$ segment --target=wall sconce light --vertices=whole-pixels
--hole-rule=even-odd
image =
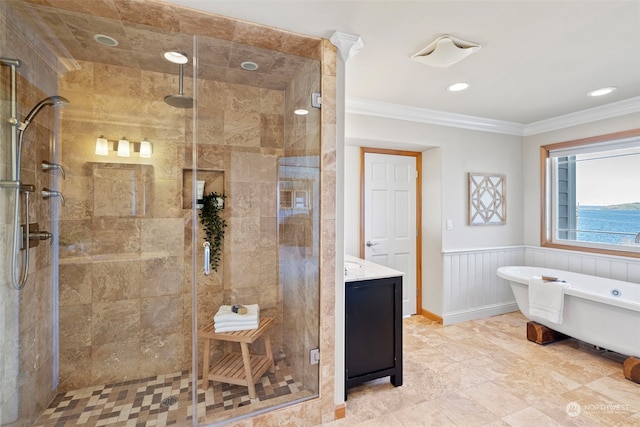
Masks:
[[[117,148],[117,155],[121,157],[129,157],[130,155],[130,144],[128,140],[124,137],[118,141]]]
[[[153,150],[153,145],[145,138],[140,142],[131,142],[124,137],[117,141],[110,141],[102,135],[96,139],[95,155],[108,156],[111,151],[115,151],[119,157],[130,157],[132,152],[135,153],[139,153],[140,158],[151,158]]]
[[[101,135],[100,136],[96,141],[95,154],[97,155],[101,155],[105,156],[108,155],[109,148],[108,147],[108,140]]]
[[[140,143],[140,147],[139,154],[140,152],[140,157],[146,158],[150,158],[151,156],[152,151],[151,144],[145,137]]]

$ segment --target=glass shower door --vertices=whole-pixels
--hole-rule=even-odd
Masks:
[[[197,321],[200,331],[197,357],[200,376],[206,364],[210,380],[199,383],[205,410],[198,412],[201,425],[218,422],[317,397],[319,388],[318,366],[310,358],[319,341],[319,193],[320,110],[310,107],[312,92],[320,92],[320,61],[237,42],[230,42],[201,35],[197,38],[196,139],[192,169],[184,172],[192,181],[193,191],[203,187],[205,203],[222,199],[225,207],[217,212],[226,224],[219,263],[208,276],[200,274],[194,291],[197,299]],[[241,338],[215,334],[214,315],[228,306],[258,307],[260,328],[243,327],[240,314],[232,319],[241,325],[232,333],[246,338],[246,347],[230,342]],[[205,207],[197,212],[197,259],[203,259],[205,242],[216,246],[203,230],[209,213]],[[307,115],[295,115],[294,110],[307,109]],[[252,384],[247,384],[247,376],[253,376]],[[217,327],[226,326],[223,319]]]

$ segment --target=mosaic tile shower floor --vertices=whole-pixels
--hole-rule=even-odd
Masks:
[[[186,426],[192,423],[192,412],[191,399],[192,391],[189,370],[142,379],[102,385],[71,391],[57,395],[33,427],[92,426]],[[257,399],[249,399],[247,387],[215,382],[205,391],[198,386],[198,412],[202,424],[206,413],[206,422],[213,422],[237,416],[280,403],[284,399],[289,400],[311,396],[310,392],[292,378],[285,360],[276,360],[276,373],[266,373],[256,385]]]

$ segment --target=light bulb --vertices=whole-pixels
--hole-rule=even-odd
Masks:
[[[128,139],[127,141],[124,137],[118,142],[117,151],[117,155],[121,157],[129,157],[130,155],[130,145]]]
[[[98,155],[104,156],[108,155],[108,140],[101,135],[100,137],[96,139],[95,154]]]
[[[140,157],[145,158],[150,158],[151,156],[152,151],[151,146],[151,144],[146,138],[141,141],[140,146]]]

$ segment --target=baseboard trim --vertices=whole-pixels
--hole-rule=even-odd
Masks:
[[[519,310],[516,301],[507,303],[497,304],[464,310],[443,314],[443,325],[449,325],[471,320],[475,320],[512,312]]]
[[[428,319],[436,322],[440,324],[443,324],[443,318],[436,314],[424,309],[425,308],[421,308],[421,312],[420,314],[424,317]]]
[[[336,406],[335,406],[334,410],[335,418],[336,420],[345,418],[346,416],[346,406],[344,403]]]

